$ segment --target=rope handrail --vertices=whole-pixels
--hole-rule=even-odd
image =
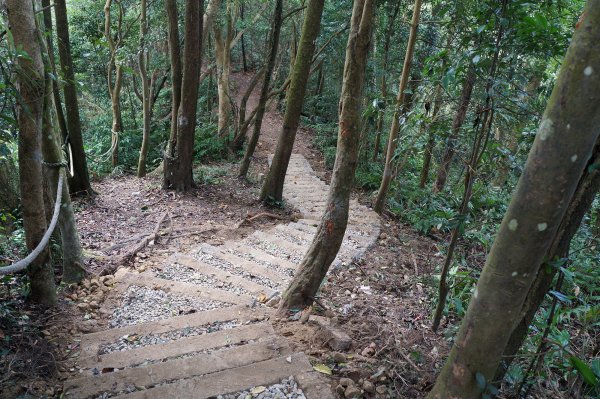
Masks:
[[[40,254],[48,244],[51,236],[56,226],[60,211],[64,177],[63,173],[59,173],[56,199],[54,207],[54,212],[48,229],[34,250],[25,258],[5,267],[0,267],[0,275],[4,275],[21,271],[28,267]],[[60,166],[65,166],[61,164]]]

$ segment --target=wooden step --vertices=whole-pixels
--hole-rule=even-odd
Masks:
[[[240,367],[183,380],[179,380],[172,383],[158,386],[147,390],[139,391],[116,397],[120,399],[162,399],[166,398],[189,399],[206,399],[220,394],[233,393],[256,386],[264,386],[280,382],[284,378],[313,370],[306,356],[302,353],[296,353],[289,356],[284,356]]]
[[[290,354],[291,352],[287,343],[284,339],[273,336],[268,336],[249,344],[212,351],[208,353],[199,353],[193,356],[156,363],[134,368],[102,374],[84,377],[69,381],[66,389],[67,397],[76,398],[82,398],[96,397],[106,392],[111,393],[125,393],[133,387],[140,388],[149,388],[172,381],[182,380],[215,373],[240,367]]]
[[[270,269],[282,276],[285,280],[290,279],[297,266],[297,265],[288,259],[272,255],[255,245],[252,241],[245,240],[240,242],[230,242],[223,245],[223,248],[229,251],[233,251],[236,256],[240,258],[259,263],[264,262],[273,266],[277,269]],[[245,257],[242,257],[242,253]]]
[[[132,335],[143,336],[153,334],[160,334],[183,329],[199,327],[213,323],[236,320],[242,324],[254,320],[261,320],[270,317],[274,312],[272,309],[264,307],[250,308],[246,306],[231,306],[231,307],[172,317],[168,319],[137,324],[86,334],[81,337],[81,343],[80,364],[85,367],[89,367],[98,361],[99,352],[102,347],[113,343],[127,335]]]

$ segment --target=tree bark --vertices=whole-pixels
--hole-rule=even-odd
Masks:
[[[396,101],[396,108],[393,117],[389,135],[384,170],[381,183],[374,206],[374,210],[380,214],[383,212],[387,195],[391,183],[394,168],[393,163],[394,156],[396,149],[398,136],[400,125],[400,118],[404,112],[406,96],[405,92],[407,88],[415,46],[420,15],[421,10],[422,0],[415,0],[409,38],[401,76],[398,95]]]
[[[42,0],[41,5],[43,9],[43,16],[46,42],[46,46],[48,53],[52,72],[55,77],[58,76],[55,61],[55,54],[53,38],[52,9],[50,6],[50,0]],[[60,94],[60,89],[57,81],[55,78],[52,82],[52,91],[56,108],[57,120],[61,134],[62,141],[66,139],[68,135],[68,131]]]
[[[118,165],[118,155],[120,135],[123,128],[120,98],[123,82],[123,67],[116,59],[118,50],[122,47],[123,43],[122,21],[124,12],[123,6],[121,2],[117,2],[118,14],[116,33],[114,40],[111,30],[111,8],[113,0],[107,0],[104,7],[105,21],[104,35],[108,43],[110,52],[109,59],[107,66],[107,81],[108,89],[111,101],[112,123],[111,128],[111,146],[112,150],[111,159],[111,163],[114,168]],[[114,83],[113,80],[113,73],[114,75]]]
[[[168,43],[171,67],[172,102],[171,111],[171,126],[169,140],[165,152],[165,165],[169,158],[174,158],[177,140],[177,118],[181,97],[182,70],[178,23],[177,6],[176,0],[166,0],[165,4],[167,16],[168,32]],[[164,183],[168,180],[165,174]],[[163,183],[163,188],[167,188]]]
[[[461,97],[458,109],[453,120],[452,131],[448,138],[437,174],[436,180],[433,187],[433,192],[437,192],[442,191],[445,186],[448,174],[455,150],[455,142],[458,138],[459,132],[466,118],[467,112],[471,99],[474,86],[476,79],[476,73],[474,64],[469,60],[469,66],[466,77],[463,82]]]
[[[19,74],[17,76],[17,89],[21,98],[17,105],[18,113],[19,139],[18,147],[19,157],[20,191],[28,194],[21,197],[21,204],[23,208],[23,224],[25,231],[27,249],[33,250],[41,240],[46,230],[47,226],[44,208],[41,158],[41,143],[44,88],[44,68],[32,2],[19,0],[7,0],[8,18],[15,47],[25,52],[30,57],[18,57]],[[30,299],[41,304],[51,306],[56,304],[57,300],[53,269],[50,260],[49,251],[47,246],[27,269],[31,287]]]
[[[151,123],[151,109],[150,80],[148,74],[148,69],[150,57],[145,42],[148,31],[147,8],[147,0],[141,0],[140,36],[140,48],[138,54],[138,67],[142,88],[141,97],[142,95],[142,113],[143,117],[142,128],[142,142],[140,150],[140,154],[138,163],[137,176],[143,178],[146,174],[146,160],[149,147]]]
[[[600,169],[594,166],[600,164],[600,140],[597,140],[593,153],[587,164],[576,190],[570,202],[566,213],[554,238],[545,258],[549,263],[568,258],[571,241],[578,229],[586,213],[590,210],[595,197],[600,188]],[[503,360],[494,379],[501,381],[528,334],[530,324],[551,287],[558,268],[550,264],[545,264],[539,270],[520,312],[520,320],[511,335],[503,354]]]
[[[282,126],[271,165],[260,194],[260,200],[269,202],[282,200],[283,188],[289,162],[293,148],[301,114],[317,38],[320,28],[320,23],[324,5],[324,0],[309,0],[306,11],[302,29],[300,41],[296,55],[291,78],[290,88],[288,92],[285,112]]]
[[[478,398],[482,394],[477,380],[492,381],[511,334],[520,321],[523,304],[565,215],[569,204],[600,134],[600,115],[597,111],[600,106],[600,55],[594,47],[600,40],[600,2],[589,1],[576,30],[545,112],[524,170],[489,255],[450,354],[428,398]]]
[[[340,118],[336,156],[326,209],[310,247],[290,284],[284,293],[279,309],[280,314],[293,309],[301,309],[311,304],[316,293],[332,262],[335,258],[343,240],[348,220],[350,193],[357,164],[360,132],[359,130],[361,117],[360,107],[368,52],[370,44],[374,4],[374,0],[354,0],[350,31],[346,49],[346,55],[340,104]]]
[[[54,206],[54,201],[57,196],[57,186],[60,174],[64,175],[62,194],[60,199],[61,203],[58,225],[60,233],[63,269],[62,282],[67,283],[76,283],[81,281],[86,273],[83,267],[83,255],[67,182],[65,168],[53,166],[64,162],[61,147],[61,139],[56,130],[52,113],[55,108],[51,96],[53,79],[46,72],[45,77],[45,92],[43,104],[43,120],[41,148],[44,161],[47,166],[45,172],[48,179],[48,189],[51,199],[49,203],[51,210]],[[48,55],[42,57],[47,70],[52,70]],[[43,50],[42,54],[48,53],[44,48],[43,37],[39,36],[40,45]]]
[[[180,102],[176,122],[176,128],[175,143],[171,142],[173,155],[165,154],[163,187],[182,191],[186,191],[193,187],[193,177],[192,172],[194,136],[196,124],[196,116],[198,97],[198,86],[201,66],[202,50],[202,28],[203,22],[202,13],[204,0],[186,0],[185,29],[184,39],[183,72],[181,92],[181,98],[186,100]],[[176,9],[170,11],[175,13],[174,21],[177,22]],[[174,35],[170,40],[170,45],[175,37]],[[176,2],[170,0],[167,4]],[[172,57],[175,51],[171,50]],[[168,22],[172,22],[171,17]]]
[[[93,195],[93,191],[91,187],[86,156],[84,149],[76,83],[70,45],[70,38],[68,24],[68,18],[65,0],[54,0],[54,8],[59,57],[62,73],[65,79],[63,89],[65,102],[66,118],[68,136],[68,140],[71,144],[73,155],[73,162],[74,176],[69,179],[69,186],[71,194]],[[60,103],[56,103],[57,111],[60,107]]]
[[[275,7],[271,29],[270,38],[270,50],[265,71],[265,75],[263,79],[263,84],[254,122],[253,132],[247,145],[244,157],[241,162],[239,173],[239,177],[246,177],[250,164],[251,158],[253,154],[259,138],[264,114],[268,98],[271,79],[274,68],[279,44],[279,40],[282,23],[282,12],[283,4],[282,0],[277,0]]]

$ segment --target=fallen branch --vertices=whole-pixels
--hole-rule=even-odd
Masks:
[[[248,215],[246,218],[239,222],[236,226],[236,228],[239,228],[245,224],[248,224],[262,217],[268,217],[273,218],[279,220],[286,220],[286,218],[276,214],[265,212],[263,212],[253,216]]]

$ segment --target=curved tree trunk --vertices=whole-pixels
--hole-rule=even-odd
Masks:
[[[149,147],[151,123],[151,111],[150,80],[148,74],[148,69],[150,60],[148,51],[145,47],[145,42],[148,31],[147,8],[147,0],[141,0],[140,38],[140,47],[138,55],[138,67],[142,88],[141,96],[142,96],[143,119],[142,136],[142,141],[138,163],[137,176],[143,178],[146,174],[146,160]]]
[[[600,39],[600,1],[589,1],[576,30],[542,120],[523,173],[497,235],[449,356],[428,398],[478,398],[482,394],[477,380],[492,381],[511,335],[521,319],[523,305],[553,241],[600,134],[600,99],[597,94],[600,90],[600,54],[595,48]]]
[[[77,91],[71,52],[66,5],[66,0],[54,0],[54,8],[56,23],[56,30],[61,71],[65,78],[65,82],[63,88],[64,94],[68,136],[72,148],[74,176],[69,179],[69,186],[71,194],[80,194],[89,195],[93,194],[90,182],[87,161],[83,141]],[[60,103],[56,103],[57,111],[60,107]]]
[[[320,28],[320,23],[324,5],[324,0],[310,0],[307,6],[300,41],[293,66],[290,87],[287,97],[286,109],[283,119],[283,125],[278,140],[272,163],[260,194],[260,199],[264,201],[281,201],[287,169],[293,148],[301,114],[313,57],[315,50],[315,44]]]
[[[396,102],[396,108],[393,117],[389,135],[384,170],[381,183],[374,206],[374,210],[378,213],[382,213],[385,205],[385,201],[387,196],[394,172],[393,160],[397,145],[398,136],[400,125],[399,120],[406,104],[406,96],[405,92],[407,88],[410,73],[420,16],[422,0],[415,0],[412,19],[409,39],[400,80],[399,90]]]
[[[276,59],[282,22],[282,11],[283,5],[282,0],[277,0],[275,7],[270,36],[270,50],[267,62],[264,79],[256,115],[254,121],[253,133],[247,145],[244,157],[241,162],[239,173],[239,177],[246,177],[250,164],[251,158],[253,154],[259,138],[264,114],[269,93],[269,88]]]
[[[18,109],[20,192],[28,194],[22,196],[23,218],[27,248],[32,251],[41,240],[47,228],[44,208],[41,157],[41,145],[43,102],[45,86],[44,77],[44,68],[32,2],[19,0],[7,0],[9,22],[15,46],[26,53],[29,57],[18,57],[17,61],[20,69],[17,79],[17,89],[21,98],[17,105]],[[27,269],[31,287],[31,300],[46,305],[55,305],[57,300],[53,269],[50,260],[49,251],[47,246]]]
[[[284,293],[279,309],[279,313],[285,313],[291,309],[301,309],[311,304],[324,278],[342,243],[348,221],[350,193],[357,164],[360,132],[359,130],[361,117],[360,106],[368,52],[370,43],[374,6],[374,0],[354,0],[349,38],[346,49],[346,55],[340,104],[340,118],[336,156],[326,209],[310,247],[290,284]]]

